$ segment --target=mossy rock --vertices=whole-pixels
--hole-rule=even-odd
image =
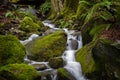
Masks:
[[[63,61],[62,57],[55,57],[57,58],[53,58],[49,60],[49,63],[50,67],[54,68],[55,69],[59,68],[64,66],[65,64],[64,59]]]
[[[4,36],[5,35],[0,35],[0,66],[2,66],[8,64],[15,63],[19,63],[23,62],[24,58],[26,54],[26,52],[25,48],[19,41],[16,37],[12,35],[8,35]]]
[[[3,80],[34,80],[39,77],[39,73],[31,66],[26,64],[11,64],[4,66],[0,68],[0,78]]]
[[[63,68],[59,68],[58,71],[58,75],[57,80],[75,80],[72,76],[67,70]]]
[[[46,26],[43,25],[45,24],[41,23],[43,22],[38,19],[39,18],[34,17],[34,18],[26,16],[26,18],[25,16],[23,20],[21,20],[19,27],[19,28],[21,31],[18,36],[19,36],[20,39],[23,40],[27,39],[30,35],[35,34],[42,35],[42,33],[46,31],[46,30],[50,28]]]
[[[20,29],[27,32],[37,32],[40,27],[39,25],[32,20],[33,19],[29,17],[25,17],[20,23]]]
[[[120,78],[120,68],[119,70],[120,64],[119,66],[120,62],[119,63],[120,59],[120,49],[113,45],[111,44],[115,42],[113,42],[109,40],[103,40],[100,39],[95,42],[92,42],[84,46],[76,53],[76,60],[81,64],[84,75],[89,79],[94,80],[119,80]]]
[[[120,78],[120,67],[119,69],[120,65],[119,66],[120,62],[120,49],[119,49],[114,46],[109,44],[109,42],[103,41],[100,40],[95,46],[92,51],[93,52],[93,56],[96,62],[100,67],[100,72],[105,75],[98,75],[102,78],[100,79],[113,80],[119,80]]]
[[[87,76],[91,75],[92,77],[92,73],[93,75],[96,71],[97,73],[98,68],[97,70],[97,66],[95,62],[93,57],[92,50],[94,46],[95,43],[93,42],[90,43],[84,46],[77,52],[75,56],[76,56],[76,60],[81,64],[82,70],[84,75]]]
[[[40,61],[47,61],[52,58],[56,57],[61,56],[65,49],[66,45],[66,35],[63,31],[59,31],[54,33],[53,33],[49,35],[45,36],[41,38],[39,38],[31,42],[26,45],[26,50],[27,48],[29,55],[28,53],[28,58],[33,60]]]

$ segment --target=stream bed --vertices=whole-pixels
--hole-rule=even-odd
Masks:
[[[43,21],[43,23],[44,25],[49,27],[50,28],[54,30],[61,30],[65,31],[65,32],[67,35],[67,40],[66,49],[63,53],[63,55],[61,55],[66,64],[64,67],[74,78],[76,80],[86,80],[83,75],[82,72],[81,65],[77,62],[76,62],[75,58],[75,54],[77,50],[79,50],[82,46],[82,37],[80,32],[77,32],[78,33],[77,35],[75,34],[76,32],[75,30],[69,30],[66,28],[62,29],[58,28],[55,27],[55,25],[50,23],[50,21],[46,20],[47,21]],[[34,66],[41,75],[42,75],[41,80],[47,80],[46,75],[49,74],[51,75],[51,79],[53,80],[57,80],[57,70],[52,68],[48,65],[48,62],[38,62],[31,60],[30,60],[26,57],[25,57],[24,61],[30,64],[28,65]],[[36,34],[32,34],[29,38],[23,41],[20,41],[21,43],[25,45],[29,42],[35,39],[36,38],[40,36]],[[43,71],[42,69],[37,69],[37,65],[38,67],[39,65],[43,65],[44,67]]]

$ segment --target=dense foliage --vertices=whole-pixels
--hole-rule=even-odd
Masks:
[[[80,63],[81,63],[83,74],[88,78],[92,80],[119,80],[120,78],[120,68],[119,70],[120,64],[120,29],[120,0],[1,0],[0,3],[0,35],[0,49],[0,65],[2,68],[0,67],[0,79],[5,80],[9,78],[9,79],[14,80],[12,79],[18,80],[16,79],[25,80],[33,80],[35,75],[38,75],[32,68],[27,65],[23,64],[13,64],[16,63],[23,63],[23,59],[25,55],[25,48],[20,43],[17,38],[8,34],[12,34],[16,36],[20,39],[25,39],[29,36],[34,33],[41,35],[43,33],[47,34],[47,36],[41,37],[26,45],[31,54],[28,55],[29,58],[34,60],[41,61],[49,61],[50,66],[53,68],[58,69],[58,80],[64,79],[69,80],[74,80],[66,70],[62,68],[59,68],[64,66],[64,63],[62,59],[55,57],[61,56],[64,50],[65,50],[66,42],[66,36],[67,35],[62,32],[60,32],[52,33],[56,31],[55,30],[51,31],[47,27],[43,25],[42,20],[46,19],[50,19],[53,23],[55,23],[57,27],[62,28],[64,28],[73,29],[77,31],[81,31],[83,44],[83,48],[77,51],[76,56],[76,60]],[[48,34],[51,33],[53,34]]]

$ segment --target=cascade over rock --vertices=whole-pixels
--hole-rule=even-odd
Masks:
[[[96,71],[96,66],[93,56],[92,51],[94,44],[94,42],[92,42],[84,46],[79,50],[77,51],[76,55],[76,59],[79,63],[80,62],[82,69],[84,74],[87,75],[90,73],[91,74]]]
[[[82,48],[76,53],[76,60],[81,63],[81,64],[83,71],[84,75],[90,79],[95,80],[104,80],[102,79],[109,80],[117,80],[117,79],[119,80],[120,79],[119,75],[120,69],[119,70],[120,64],[119,66],[120,62],[119,64],[120,56],[120,49],[113,45],[109,40],[105,40],[99,39],[99,40],[94,42],[94,41],[89,43],[89,44],[86,45]]]
[[[35,40],[31,42],[26,45],[26,48],[28,52],[28,58],[32,60],[41,61],[47,61],[51,58],[52,58],[56,57],[61,56],[65,49],[66,43],[66,34],[62,31],[58,31],[56,32],[51,34],[40,38],[38,38]]]

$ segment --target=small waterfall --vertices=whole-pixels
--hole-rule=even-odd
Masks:
[[[29,42],[33,40],[38,37],[40,36],[36,34],[32,34],[29,38],[23,41],[21,39],[20,42],[24,45],[25,45]]]
[[[74,76],[76,80],[86,80],[82,74],[81,65],[77,62],[75,60],[75,56],[74,56],[77,50],[81,48],[82,46],[82,39],[81,35],[76,36],[71,34],[75,33],[73,32],[75,31],[71,30],[70,31],[66,29],[64,29],[68,36],[67,39],[67,45],[66,50],[63,54],[63,56],[62,56],[64,60],[66,63],[65,67],[64,68],[68,70],[73,76],[73,78]],[[77,49],[72,48],[75,47],[75,46],[73,43],[76,43],[72,41],[77,41],[77,44],[79,45],[75,45],[78,46],[77,48]]]
[[[67,44],[65,52],[64,51],[62,58],[63,56],[63,60],[66,62],[66,66],[64,68],[70,72],[73,76],[73,78],[74,76],[76,80],[86,80],[82,74],[81,65],[77,62],[76,62],[75,58],[74,54],[75,56],[76,51],[82,47],[82,36],[80,35],[75,36],[77,35],[71,35],[76,32],[73,30],[69,30],[65,28],[66,29],[63,29],[67,34]],[[50,27],[51,28],[53,29],[62,30],[58,28],[55,28],[55,25],[52,24],[51,25],[49,21],[44,21],[43,24]]]
[[[66,49],[63,54],[62,56],[63,60],[67,63],[66,64],[64,67],[69,73],[73,75],[73,77],[77,80],[86,80],[82,74],[81,66],[77,61],[76,63],[75,56],[76,51],[82,47],[82,36],[80,35],[72,35],[76,32],[73,30],[69,30],[65,28],[66,29],[63,29],[55,28],[55,25],[50,23],[52,22],[50,21],[46,21],[48,20],[44,21],[43,20],[43,24],[46,26],[50,27],[51,29],[58,30],[64,30],[67,34],[67,44]],[[57,70],[50,68],[50,66],[48,66],[48,62],[38,62],[30,60],[26,57],[25,57],[24,61],[28,63],[30,64],[28,65],[32,65],[36,64],[34,65],[38,64],[39,65],[44,64],[46,67],[46,69],[42,70],[38,70],[39,73],[43,75],[41,79],[42,80],[47,80],[46,76],[47,74],[51,75],[52,80],[56,80],[57,78]],[[40,37],[36,34],[31,35],[28,39],[27,39],[23,41],[19,41],[24,45],[25,45],[29,42],[33,40],[38,37]]]
[[[49,75],[50,75],[52,80],[56,80],[57,76],[57,70],[51,68],[48,64],[48,62],[39,62],[31,60],[27,58],[27,54],[25,58],[24,57],[24,62],[30,64],[28,65],[34,66],[37,71],[39,72],[40,75],[41,73],[41,80],[47,80],[46,76]],[[25,45],[29,42],[37,38],[38,37],[40,36],[36,34],[32,34],[29,38],[23,41],[21,39],[20,42],[24,45]],[[39,69],[40,66],[41,66],[43,67]],[[29,54],[27,50],[26,52],[28,54]],[[44,68],[43,69],[43,70],[40,69]],[[37,67],[35,67],[35,66],[36,66]]]

